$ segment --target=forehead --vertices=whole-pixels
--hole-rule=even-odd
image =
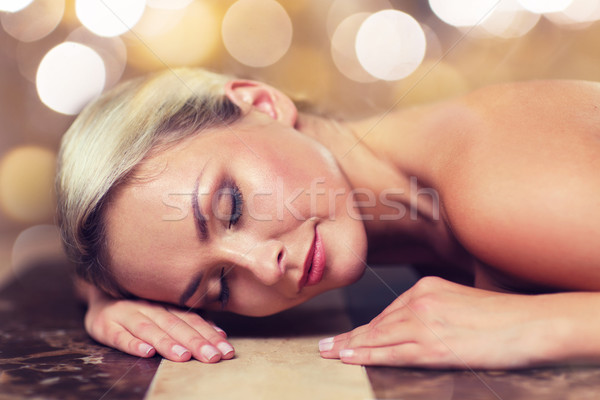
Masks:
[[[133,293],[141,296],[140,291],[151,290],[155,283],[159,282],[169,287],[178,286],[178,277],[190,264],[190,260],[199,249],[191,207],[192,195],[196,180],[201,173],[209,158],[204,155],[191,152],[189,146],[178,146],[146,161],[136,172],[147,179],[135,180],[118,188],[112,196],[106,211],[107,247],[113,270],[118,281]]]

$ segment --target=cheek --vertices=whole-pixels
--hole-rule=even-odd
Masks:
[[[257,317],[271,315],[290,308],[300,303],[300,301],[294,301],[283,296],[273,288],[262,285],[257,285],[250,283],[238,284],[235,296],[230,304],[231,311],[238,314]]]

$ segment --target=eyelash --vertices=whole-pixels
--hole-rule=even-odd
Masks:
[[[233,226],[238,222],[242,215],[243,203],[243,199],[242,192],[236,184],[232,182],[227,182],[227,186],[230,192],[231,197],[232,197],[230,218],[229,223],[229,229]]]
[[[228,302],[229,298],[229,287],[227,279],[225,275],[225,268],[221,268],[220,282],[221,288],[218,300],[221,304],[221,309],[225,308]]]
[[[243,205],[243,199],[242,192],[234,181],[228,178],[223,185],[228,191],[231,198],[231,209],[228,229],[238,223],[242,215]],[[221,304],[221,310],[226,307],[229,300],[230,292],[228,281],[225,272],[225,268],[222,267],[220,277],[220,287],[221,287],[218,300]]]

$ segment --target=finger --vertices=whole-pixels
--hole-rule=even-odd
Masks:
[[[227,334],[213,323],[205,320],[195,312],[188,312],[177,309],[170,309],[170,312],[182,319],[184,321],[199,334],[219,350],[222,359],[232,359],[235,355],[234,347],[226,340]],[[194,335],[193,331],[190,335]]]
[[[142,313],[138,313],[131,317],[123,326],[130,334],[151,345],[159,354],[168,359],[176,362],[187,361],[191,358],[192,354],[184,345],[172,337],[165,330],[161,328],[152,320]],[[115,344],[120,341],[122,333],[116,333],[117,337],[113,336],[109,336],[114,347],[119,347]]]
[[[194,357],[202,362],[213,363],[225,359],[233,358],[234,354],[234,349],[220,333],[214,329],[212,325],[195,313],[182,311],[177,309],[163,309],[152,313],[152,317],[158,325],[172,337],[182,343],[185,347],[190,349]]]
[[[228,337],[226,332],[221,328],[216,325],[212,322],[211,321],[207,321],[211,326],[214,329],[223,337],[226,338]]]
[[[113,324],[106,332],[107,336],[114,339],[109,343],[108,341],[94,335],[94,339],[104,344],[115,348],[131,355],[146,358],[152,357],[156,354],[156,350],[149,344],[132,335],[132,334],[123,327],[117,324]]]
[[[342,362],[347,364],[368,365],[391,366],[426,366],[419,357],[420,346],[413,343],[406,343],[408,344],[384,347],[366,347],[351,349],[345,349],[341,351],[339,355]]]
[[[392,339],[407,341],[409,333],[414,336],[413,330],[408,328],[413,328],[414,323],[409,323],[410,320],[405,308],[380,318],[378,323],[374,320],[368,324],[360,326],[349,332],[330,338],[324,339],[319,342],[319,349],[323,357],[328,358],[338,358],[338,354],[341,349],[346,348],[376,345],[388,345]]]
[[[413,328],[413,324],[407,321],[402,322],[394,321],[386,322],[371,326],[370,324],[362,326],[347,334],[339,341],[337,337],[330,343],[320,343],[319,347],[322,357],[327,358],[339,358],[339,353],[345,349],[353,349],[363,347],[381,347],[404,344],[414,342],[418,339],[417,333]]]

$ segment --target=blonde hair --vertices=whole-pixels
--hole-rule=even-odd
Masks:
[[[76,264],[76,269],[79,276],[115,297],[131,297],[118,284],[111,273],[107,259],[105,225],[103,210],[112,191],[130,178],[135,168],[158,146],[173,144],[204,129],[231,124],[241,117],[241,110],[225,96],[225,87],[228,77],[199,69],[178,69],[163,72],[123,83],[101,96],[83,110],[63,137],[60,148],[56,184],[58,200],[58,221],[67,253]]]

